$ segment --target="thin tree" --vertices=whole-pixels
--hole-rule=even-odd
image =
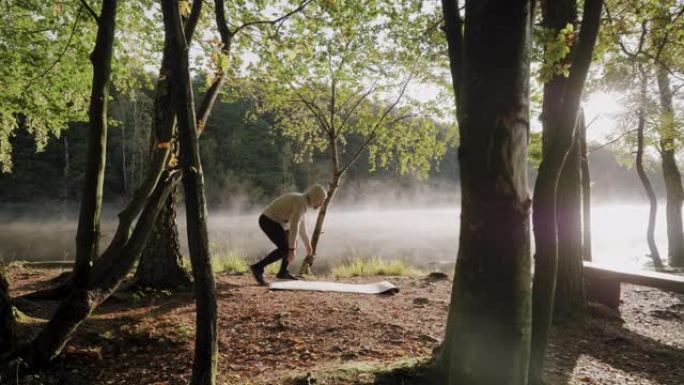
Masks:
[[[671,26],[677,24],[684,16],[684,7],[681,2],[672,0],[663,1],[633,0],[628,2],[615,2],[608,18],[613,33],[611,37],[617,42],[623,56],[627,56],[627,63],[634,63],[638,59],[655,67],[655,74],[659,98],[660,110],[658,116],[659,123],[657,128],[662,172],[665,183],[666,201],[666,216],[668,243],[668,254],[671,266],[684,265],[684,235],[682,215],[682,206],[684,199],[684,188],[682,187],[681,174],[676,162],[677,140],[680,129],[673,106],[673,89],[670,83],[670,77],[680,73],[682,68],[683,36],[672,32]],[[635,42],[634,31],[642,30],[638,42],[638,49],[630,51],[631,43]],[[625,61],[618,57],[608,63],[612,66]],[[626,92],[638,92],[639,87],[626,88]]]
[[[584,112],[581,111],[583,124],[578,126],[578,131],[580,146],[580,162],[581,176],[582,192],[581,196],[582,216],[582,257],[584,261],[592,261],[592,248],[591,225],[591,180],[587,147],[587,133],[588,125],[584,119]]]
[[[169,289],[183,287],[190,284],[190,278],[182,265],[182,258],[176,222],[175,192],[168,199],[155,227],[150,240],[143,254],[136,273],[134,284],[138,286]],[[226,79],[228,70],[227,65],[231,57],[233,47],[236,36],[258,27],[279,27],[292,16],[302,11],[310,4],[312,0],[304,0],[291,10],[276,18],[249,20],[231,29],[226,16],[224,0],[214,0],[215,20],[221,43],[218,54],[214,61],[216,68],[212,82],[207,90],[196,114],[199,133],[201,135],[217,100],[221,89]],[[197,9],[199,1],[194,1],[192,11],[185,22],[186,40],[191,44],[194,28],[188,27],[197,21],[198,15]],[[244,9],[243,14],[251,14],[248,9]],[[168,64],[168,60],[164,59],[163,62]],[[171,110],[166,114],[174,114]]]
[[[195,285],[196,318],[195,354],[191,381],[191,385],[215,385],[218,352],[217,331],[217,312],[216,287],[211,262],[206,219],[207,215],[203,176],[198,141],[198,134],[195,115],[193,95],[189,69],[189,49],[183,28],[178,0],[163,1],[162,8],[165,29],[167,36],[171,36],[170,53],[174,59],[171,64],[171,71],[177,83],[174,95],[178,108],[177,112],[180,144],[180,165],[183,172],[183,181],[186,209],[188,242]]]
[[[98,255],[98,249],[100,234],[100,219],[102,204],[107,141],[107,109],[112,61],[114,34],[116,22],[117,0],[104,0],[100,15],[91,14],[98,26],[95,45],[90,57],[93,68],[92,89],[89,110],[89,140],[83,191],[76,238],[76,255],[74,269],[74,282],[78,288],[86,286],[89,278],[91,263]]]
[[[366,156],[371,169],[392,167],[403,173],[426,174],[434,161],[442,156],[446,148],[443,132],[429,119],[422,116],[433,107],[428,103],[407,102],[410,96],[409,82],[429,71],[432,64],[427,54],[423,55],[414,35],[407,37],[412,32],[409,14],[416,12],[409,1],[397,1],[391,9],[380,3],[349,1],[344,7],[321,4],[307,9],[307,13],[292,20],[287,33],[282,33],[277,40],[264,36],[263,44],[266,48],[262,56],[258,104],[262,110],[273,112],[279,118],[273,128],[293,142],[296,162],[310,161],[316,153],[324,156],[328,194],[316,218],[311,238],[313,250],[319,248],[324,223],[348,172],[362,156]],[[307,273],[313,260],[312,254],[302,264],[300,274]],[[378,36],[385,36],[383,44],[378,44]]]
[[[530,360],[529,385],[538,385],[542,383],[543,364],[552,316],[558,264],[558,246],[557,195],[558,181],[574,138],[580,102],[598,32],[603,0],[585,0],[582,22],[576,42],[567,50],[553,51],[549,45],[546,54],[548,61],[545,65],[549,75],[545,84],[542,117],[543,130],[542,149],[542,159],[534,188],[533,217],[535,245],[535,269],[533,288],[532,350]],[[554,41],[565,39],[567,44],[571,35],[574,37],[574,27],[577,23],[577,4],[575,0],[552,1],[542,2],[543,27],[552,32],[550,38]]]
[[[657,197],[643,166],[644,144],[645,112],[647,101],[647,74],[641,63],[638,64],[640,79],[640,93],[638,115],[637,138],[636,165],[637,174],[643,186],[649,200],[649,217],[646,237],[650,252],[650,256],[654,263],[655,269],[663,269],[663,264],[655,240],[654,231],[655,233],[655,222],[657,214]]]
[[[445,338],[444,359],[448,374],[448,384],[526,384],[530,336],[530,200],[527,190],[527,146],[529,131],[529,68],[531,16],[533,12],[530,1],[506,1],[472,0],[466,2],[463,45],[454,41],[460,27],[457,2],[443,3],[452,72],[453,86],[458,99],[461,141],[459,146],[462,191],[460,241]]]
[[[581,132],[585,130],[585,123],[584,114],[580,111],[577,121],[576,134],[573,140],[572,146],[567,156],[559,181],[557,195],[558,237],[558,266],[557,283],[554,304],[554,319],[581,318],[586,308],[586,298],[584,289],[583,264],[582,223],[582,181],[580,147]]]
[[[671,266],[684,266],[684,229],[682,217],[682,207],[684,200],[684,188],[682,184],[681,175],[675,159],[676,147],[675,138],[676,134],[674,108],[673,110],[672,91],[668,72],[662,63],[656,63],[656,75],[659,94],[660,108],[660,151],[662,158],[662,170],[666,188],[666,211],[669,261]]]

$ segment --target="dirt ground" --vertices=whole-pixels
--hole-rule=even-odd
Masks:
[[[371,277],[340,280],[347,282],[367,282],[389,280],[401,289],[396,295],[364,295],[331,293],[270,291],[254,284],[249,275],[219,274],[217,278],[219,309],[219,367],[218,384],[288,384],[296,376],[329,372],[341,367],[363,368],[373,364],[383,365],[415,357],[429,356],[442,338],[451,287],[451,280],[432,281],[422,278],[394,277]],[[163,293],[149,294],[141,298],[121,298],[108,301],[79,329],[78,334],[51,369],[41,372],[4,380],[3,384],[37,385],[42,384],[145,384],[164,385],[187,384],[191,372],[195,315],[192,292],[172,294]],[[550,384],[639,384],[684,385],[684,296],[624,284],[622,312],[624,323],[614,318],[597,316],[583,323],[556,326],[549,349],[548,378]],[[43,282],[59,273],[58,269],[41,269],[17,267],[10,270],[12,294],[16,296],[44,286]],[[21,334],[29,335],[36,332],[57,304],[49,302],[21,302],[21,307],[29,317],[21,323]],[[317,384],[373,384],[372,379],[360,375],[352,378],[329,381],[322,379]]]

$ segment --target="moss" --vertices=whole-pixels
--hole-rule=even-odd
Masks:
[[[365,362],[353,362],[344,364],[336,368],[304,375],[293,378],[289,384],[294,385],[306,385],[314,383],[318,385],[348,384],[363,385],[436,385],[444,383],[443,378],[440,377],[431,357],[425,357],[400,360],[388,365]]]

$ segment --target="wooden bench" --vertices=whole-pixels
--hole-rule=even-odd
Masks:
[[[599,303],[615,310],[619,310],[620,298],[620,284],[624,282],[637,285],[657,288],[666,291],[684,294],[684,277],[670,274],[649,271],[633,270],[604,266],[591,262],[584,262],[584,275],[587,286],[587,296],[590,301]]]

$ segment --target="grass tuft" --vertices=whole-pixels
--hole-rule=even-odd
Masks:
[[[413,266],[402,260],[386,260],[378,257],[374,257],[369,259],[363,259],[358,257],[332,268],[331,275],[340,278],[345,278],[363,276],[392,275],[393,276],[417,276],[426,274],[423,271]]]
[[[249,266],[245,256],[234,250],[229,252],[219,253],[214,252],[212,255],[212,265],[215,273],[231,272],[232,273],[244,273],[248,271]]]

